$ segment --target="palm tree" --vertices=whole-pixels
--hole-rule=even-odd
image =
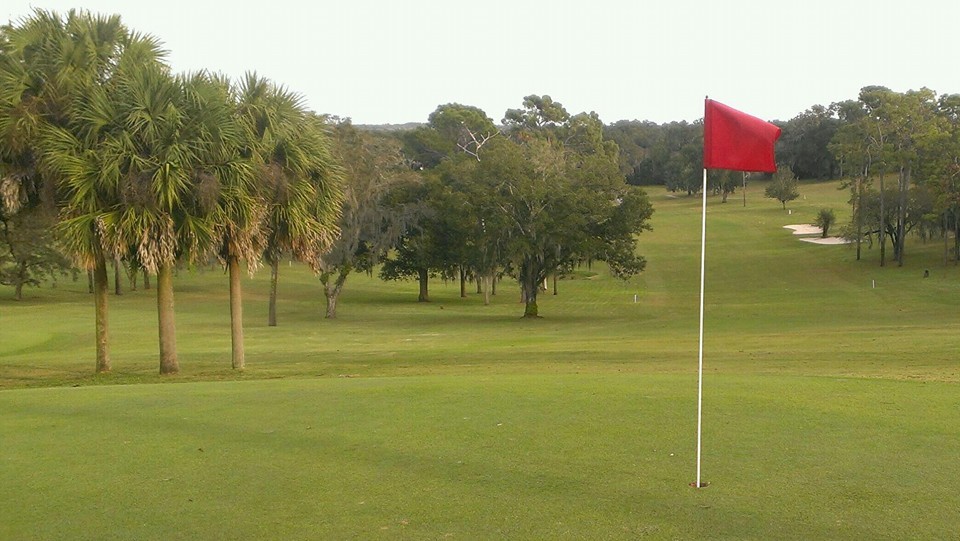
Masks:
[[[156,271],[161,374],[171,374],[179,371],[174,314],[173,269],[177,258],[197,260],[208,254],[225,225],[217,220],[224,215],[220,200],[223,182],[242,175],[242,166],[235,157],[236,146],[231,146],[230,108],[224,83],[203,74],[174,78],[163,67],[148,66],[131,71],[122,90],[113,98],[121,103],[122,139],[118,139],[116,161],[126,199],[115,228],[117,237],[126,245],[136,245],[137,257],[150,272]]]
[[[267,206],[264,256],[271,266],[269,325],[276,326],[276,293],[280,259],[285,250],[316,268],[318,257],[335,241],[342,199],[341,172],[332,158],[326,123],[305,109],[301,97],[252,73],[245,76],[238,89],[240,116],[246,127],[249,140],[246,153],[257,167],[256,175],[261,192]]]
[[[0,128],[6,150],[3,160],[18,165],[21,194],[53,193],[55,183],[62,220],[58,227],[68,252],[80,267],[93,271],[95,293],[97,372],[109,371],[111,367],[108,345],[106,259],[114,253],[104,234],[115,213],[119,194],[95,149],[101,146],[111,124],[110,109],[93,97],[117,87],[119,74],[128,66],[158,64],[164,54],[155,38],[132,33],[123,26],[118,16],[94,16],[84,11],[71,11],[64,17],[52,12],[37,10],[17,24],[2,28],[3,63],[0,72]]]
[[[197,143],[201,150],[194,175],[196,186],[204,188],[196,193],[204,200],[216,199],[211,219],[215,227],[215,242],[218,256],[228,269],[230,298],[232,367],[240,371],[245,367],[240,261],[245,260],[251,270],[256,268],[263,249],[263,236],[261,232],[265,205],[256,188],[253,163],[241,154],[244,145],[246,133],[239,119],[236,101],[229,81],[224,78],[201,73],[187,78],[184,82],[189,95],[190,115],[202,122],[204,128],[200,133],[203,137]]]
[[[45,140],[66,179],[65,190],[69,197],[65,212],[69,219],[63,223],[66,238],[75,243],[86,242],[91,232],[95,233],[100,248],[95,269],[95,290],[99,291],[99,260],[105,252],[126,254],[130,250],[146,269],[157,274],[157,288],[161,374],[178,372],[173,312],[172,271],[178,248],[177,235],[172,211],[189,185],[180,165],[171,167],[170,161],[183,162],[178,130],[183,122],[183,115],[179,108],[180,90],[163,65],[126,65],[116,74],[114,83],[109,88],[100,86],[89,89],[86,99],[76,109],[77,134],[63,130],[51,132]],[[80,254],[84,249],[73,249]]]
[[[173,268],[178,257],[197,258],[212,247],[218,178],[204,172],[216,128],[212,119],[201,112],[209,110],[184,78],[174,78],[162,64],[122,64],[112,85],[92,87],[76,108],[77,130],[50,129],[44,143],[64,180],[64,191],[68,196],[63,229],[74,253],[92,253],[95,257],[95,287],[98,291],[104,252],[129,254],[151,273],[156,273],[160,364],[160,374],[173,374],[179,372],[174,315]]]

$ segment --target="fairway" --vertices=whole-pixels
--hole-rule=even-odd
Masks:
[[[626,284],[611,277],[604,266],[584,267],[539,299],[542,319],[525,321],[516,284],[505,278],[489,307],[474,291],[461,300],[458,284],[431,281],[431,303],[416,303],[416,284],[351,275],[334,320],[324,320],[321,284],[301,265],[281,268],[278,327],[266,326],[267,271],[244,279],[247,371],[231,371],[227,279],[219,268],[182,269],[175,279],[180,376],[158,376],[155,292],[142,290],[109,297],[113,373],[94,377],[93,306],[84,281],[26,292],[25,301],[13,302],[8,288],[0,292],[0,539],[957,539],[960,499],[951,482],[960,476],[960,268],[942,259],[942,241],[908,240],[905,267],[879,267],[876,246],[856,262],[852,246],[801,243],[783,225],[809,223],[821,207],[833,207],[842,223],[848,219],[847,194],[834,183],[800,183],[801,198],[786,206],[762,197],[764,183],[750,183],[745,208],[738,192],[726,205],[711,197],[708,214],[703,477],[711,486],[697,491],[687,485],[694,480],[700,199],[649,188],[656,211],[638,249],[648,260],[647,271]]]

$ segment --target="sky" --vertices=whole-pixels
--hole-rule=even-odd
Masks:
[[[356,124],[423,123],[440,104],[453,103],[477,106],[498,123],[507,109],[521,107],[524,95],[550,95],[572,114],[594,111],[608,124],[619,120],[692,121],[702,117],[705,96],[767,120],[789,120],[813,106],[856,98],[861,87],[880,84],[899,92],[926,87],[941,93],[960,93],[959,45],[954,26],[960,18],[960,3],[953,0],[806,0],[799,2],[740,0],[571,0],[484,0],[477,2],[426,0],[314,0],[310,1],[128,0],[4,0],[0,19],[15,23],[37,8],[64,13],[72,8],[119,15],[129,28],[158,37],[169,52],[167,59],[176,73],[206,69],[237,78],[252,70],[301,95],[311,110],[352,118]]]

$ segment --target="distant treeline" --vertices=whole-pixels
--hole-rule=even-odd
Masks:
[[[796,179],[843,179],[843,185],[851,190],[850,204],[853,218],[845,234],[857,243],[858,260],[861,240],[878,241],[880,264],[885,264],[887,239],[892,246],[894,259],[902,266],[906,239],[911,232],[921,239],[943,239],[945,260],[957,261],[960,253],[960,94],[941,94],[926,88],[900,93],[881,86],[864,86],[857,99],[833,103],[828,106],[816,105],[788,121],[773,121],[784,130],[775,148],[781,176],[788,175]],[[605,127],[605,136],[619,144],[620,169],[629,183],[637,185],[663,185],[674,191],[698,192],[702,177],[702,121],[658,124],[645,121],[620,121]],[[712,189],[725,195],[738,184],[725,172],[711,172]]]

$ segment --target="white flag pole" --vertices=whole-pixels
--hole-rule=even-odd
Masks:
[[[702,208],[701,253],[700,286],[699,327],[698,370],[697,429],[696,489],[706,485],[701,485],[701,457],[702,409],[703,350],[704,332],[704,302],[706,227],[707,189],[707,169],[703,168],[703,182],[702,191],[703,195]]]

